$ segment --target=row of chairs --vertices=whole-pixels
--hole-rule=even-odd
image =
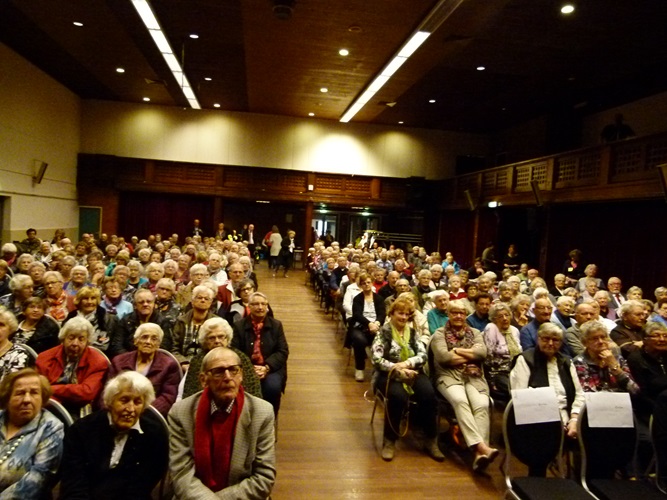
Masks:
[[[615,479],[615,474],[632,461],[635,454],[637,439],[636,426],[632,428],[599,428],[589,426],[587,410],[583,407],[578,420],[578,438],[581,461],[578,481],[564,477],[562,460],[565,435],[561,421],[520,425],[516,424],[514,404],[510,401],[505,410],[503,421],[503,432],[506,448],[504,471],[507,490],[504,497],[518,499],[559,499],[576,500],[580,499],[621,500],[640,497],[644,500],[663,499],[667,493],[658,481],[657,489],[642,481]],[[534,476],[516,477],[512,470],[513,457],[531,470],[545,470],[555,462],[559,477],[538,477]],[[658,477],[659,472],[664,465],[657,463]]]

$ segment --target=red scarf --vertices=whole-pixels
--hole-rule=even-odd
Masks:
[[[244,403],[244,392],[241,386],[231,412],[227,415],[226,408],[219,408],[215,413],[211,415],[211,401],[209,388],[204,389],[198,404],[196,414],[194,444],[195,474],[201,480],[203,484],[214,492],[220,491],[228,486],[231,459],[236,429]]]
[[[259,322],[255,322],[255,320],[251,319],[252,324],[254,333],[254,339],[253,352],[251,356],[251,360],[254,365],[258,365],[260,366],[265,364],[263,356],[261,350],[261,333],[264,325],[263,321]]]

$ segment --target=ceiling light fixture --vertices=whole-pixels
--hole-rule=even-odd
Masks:
[[[83,23],[76,21],[72,23],[74,24],[73,25],[78,27],[82,27],[83,25]]]
[[[307,114],[309,115],[307,116],[313,117],[316,115],[312,112],[311,112]]]
[[[207,81],[212,81],[212,78],[210,77],[205,77],[204,80]]]
[[[430,98],[429,103],[434,103],[437,101],[435,99],[431,99]]]
[[[325,93],[329,92],[328,91],[328,88],[324,87],[322,87],[321,89],[320,87],[320,92]]]
[[[339,121],[347,124],[386,83],[391,77],[407,60],[428,38],[454,11],[464,0],[440,0],[411,35],[394,56],[383,68],[379,73],[348,108]]]
[[[339,55],[344,56],[348,56],[349,54],[349,50],[345,49],[340,49],[339,51]]]
[[[484,71],[486,68],[483,66],[478,66],[476,69],[479,71]]]
[[[215,108],[219,108],[222,106],[218,103],[214,103],[213,107]]]
[[[150,102],[150,98],[148,97],[143,97],[143,101],[148,102]]]
[[[132,0],[132,2],[147,30],[148,30],[170,69],[175,79],[182,90],[184,95],[193,109],[202,109],[183,70],[170,45],[156,18],[152,8],[148,0]]]
[[[560,11],[564,14],[571,14],[573,11],[574,13],[575,8],[573,5],[569,4],[566,4],[562,6]]]
[[[189,38],[194,39],[198,39],[199,37],[199,35],[193,33],[189,35]]]
[[[405,123],[403,121],[399,121],[398,124],[402,124],[401,125]]]
[[[117,67],[119,68],[116,68],[116,72],[119,73],[125,73],[125,69],[121,67]]]

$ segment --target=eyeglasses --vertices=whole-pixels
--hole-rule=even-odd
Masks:
[[[212,377],[216,379],[224,378],[226,374],[231,377],[237,376],[241,371],[241,365],[232,365],[227,367],[218,367],[208,370],[207,373]]]

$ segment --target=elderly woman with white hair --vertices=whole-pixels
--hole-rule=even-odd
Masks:
[[[28,270],[30,265],[35,261],[34,257],[29,253],[24,253],[17,257],[16,262],[16,274],[28,274]]]
[[[493,398],[507,402],[510,398],[509,379],[510,367],[513,359],[522,352],[519,329],[511,325],[512,313],[510,307],[505,303],[495,303],[490,307],[489,314],[490,323],[486,325],[483,334],[487,352],[486,358],[484,362],[485,373],[490,389]]]
[[[95,333],[92,324],[83,317],[74,317],[61,328],[59,335],[61,344],[38,355],[36,363],[38,371],[48,379],[53,391],[53,396],[65,406],[75,418],[90,413],[102,389],[108,368],[108,362],[104,355],[89,346],[95,339]]]
[[[16,317],[21,313],[23,303],[33,295],[34,286],[33,281],[28,275],[22,274],[18,274],[10,280],[9,285],[11,293],[0,298],[0,304],[13,312]]]
[[[56,271],[47,271],[44,275],[43,280],[45,288],[45,300],[47,304],[47,314],[60,323],[64,321],[69,312],[67,305],[68,294],[63,290],[64,280],[60,272]]]
[[[524,351],[516,357],[510,375],[510,385],[512,390],[519,389],[545,387],[552,387],[556,394],[563,424],[567,433],[570,438],[576,438],[578,415],[584,403],[584,397],[582,388],[574,366],[570,358],[561,353],[561,347],[564,338],[563,331],[557,326],[547,321],[539,326],[537,333],[537,345]],[[544,475],[545,471],[540,471],[540,475]]]
[[[16,344],[9,340],[10,335],[16,331],[18,324],[16,318],[12,312],[5,308],[0,306],[0,380],[10,373],[18,371],[30,365],[30,359],[26,351]]]
[[[201,351],[191,358],[189,368],[185,378],[182,394],[182,398],[188,397],[202,390],[199,374],[204,357],[208,352],[217,347],[227,347],[236,353],[239,357],[243,374],[243,386],[245,391],[257,397],[262,398],[261,383],[255,372],[252,362],[248,356],[238,349],[231,346],[233,335],[233,329],[226,320],[218,317],[213,317],[204,322],[199,331],[199,343],[202,347]]]
[[[142,288],[147,288],[155,294],[159,281],[163,278],[165,273],[164,266],[161,262],[150,262],[145,268],[146,276],[148,280],[141,285]]]
[[[215,292],[210,288],[205,285],[198,285],[192,291],[191,308],[178,317],[173,327],[172,336],[173,341],[172,352],[181,360],[189,359],[197,353],[201,348],[198,339],[198,333],[201,326],[207,320],[215,316],[211,311],[211,307],[212,303],[215,299]]]
[[[412,287],[412,293],[414,294],[417,301],[417,307],[419,311],[423,310],[427,297],[426,297],[432,290],[430,286],[432,275],[430,271],[426,269],[422,269],[417,275],[416,280],[417,283],[416,286]]]
[[[133,337],[136,350],[121,354],[113,358],[112,364],[108,374],[112,377],[124,371],[137,371],[149,379],[155,391],[156,398],[152,404],[165,417],[176,400],[181,376],[179,365],[172,355],[159,351],[159,347],[162,342],[164,335],[162,328],[154,323],[144,323],[137,328]]]
[[[127,371],[110,380],[106,385],[103,396],[105,409],[81,419],[69,429],[65,438],[61,474],[60,498],[128,499],[150,499],[152,491],[166,472],[168,461],[168,434],[163,425],[152,412],[146,410],[154,400],[155,396],[151,381],[136,371]]]
[[[559,296],[556,301],[556,307],[552,313],[550,321],[560,327],[565,332],[575,324],[572,319],[575,307],[575,301],[572,297],[566,296]]]

